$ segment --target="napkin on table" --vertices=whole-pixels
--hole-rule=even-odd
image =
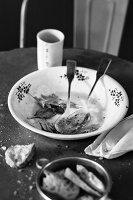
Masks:
[[[130,115],[130,116],[124,119],[115,126],[110,132],[104,133],[98,136],[94,142],[85,148],[85,150],[84,150],[86,154],[95,156],[102,157],[109,159],[112,159],[120,156],[128,152],[133,150],[133,115]]]

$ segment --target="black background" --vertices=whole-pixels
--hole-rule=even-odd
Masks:
[[[29,0],[28,10],[27,14],[26,35],[26,47],[36,46],[36,36],[37,32],[43,29],[48,28],[55,28],[61,30],[65,35],[65,42],[64,47],[69,48],[73,47],[73,0]],[[20,11],[22,0],[0,0],[0,51],[10,50],[19,47],[19,37],[20,15]],[[133,61],[133,1],[130,0],[129,3],[124,29],[121,42],[119,54],[118,56],[129,61]]]

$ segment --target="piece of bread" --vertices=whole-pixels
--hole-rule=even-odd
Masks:
[[[64,174],[66,178],[67,178],[83,190],[90,194],[100,197],[98,196],[101,196],[99,192],[98,192],[93,189],[88,185],[75,173],[69,168],[66,168],[65,173],[66,174]]]
[[[43,190],[48,191],[51,193],[56,194],[65,199],[66,200],[72,200],[76,199],[76,198],[78,195],[80,190],[79,187],[74,184],[70,181],[65,178],[62,173],[63,172],[62,170],[61,175],[59,172],[57,173],[50,172],[46,170],[44,170],[44,173],[45,177],[43,177],[43,181],[42,188]]]
[[[35,150],[35,145],[33,142],[32,144],[24,145],[18,145],[12,146],[7,149],[5,153],[5,160],[8,165],[13,168],[20,168],[25,166],[32,158],[34,154]]]
[[[104,185],[100,179],[96,177],[98,176],[94,175],[95,174],[87,170],[84,166],[80,165],[77,165],[76,167],[77,169],[77,173],[78,171],[79,175],[82,179],[83,180],[89,185],[97,191],[101,193],[104,193],[105,189]]]

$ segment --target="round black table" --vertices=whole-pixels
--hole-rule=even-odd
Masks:
[[[36,189],[35,184],[36,177],[38,170],[35,165],[36,159],[43,157],[47,158],[51,160],[65,156],[82,156],[94,160],[104,166],[110,174],[112,179],[112,187],[109,197],[114,200],[133,200],[133,152],[130,152],[118,158],[111,160],[102,159],[91,156],[85,155],[84,148],[94,141],[97,137],[92,137],[84,140],[72,141],[62,141],[51,139],[35,133],[21,126],[11,115],[8,109],[7,100],[8,94],[11,88],[19,79],[33,71],[37,70],[36,48],[27,48],[23,49],[16,49],[5,52],[0,52],[0,200],[13,200],[17,199],[22,200],[24,199],[29,200],[36,200],[40,199],[39,195]],[[130,103],[129,109],[127,115],[133,114],[133,63],[121,59],[117,57],[94,51],[90,50],[74,49],[64,49],[63,64],[64,66],[66,59],[73,59],[77,60],[78,66],[88,67],[93,69],[97,69],[101,57],[106,56],[112,58],[112,64],[107,73],[109,75],[118,81],[125,89],[128,95]],[[21,170],[10,168],[5,162],[4,154],[6,149],[11,145],[32,143],[33,141],[36,146],[36,152],[34,158],[30,164]]]

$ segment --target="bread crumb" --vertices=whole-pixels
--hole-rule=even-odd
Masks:
[[[29,188],[30,191],[33,190],[33,185],[30,185]]]
[[[15,197],[18,193],[18,191],[16,189],[13,194],[14,194]]]
[[[19,180],[16,181],[18,182],[16,183],[21,184],[21,181]]]
[[[2,146],[1,149],[5,151],[6,150],[6,146]]]
[[[18,145],[12,146],[7,149],[5,153],[5,160],[8,165],[13,168],[20,168],[25,166],[32,158],[34,154],[35,146],[35,145],[33,142],[32,144],[24,145]]]

